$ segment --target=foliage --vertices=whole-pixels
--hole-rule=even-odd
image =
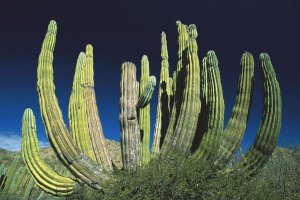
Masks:
[[[108,183],[103,191],[94,190],[87,187],[78,188],[70,199],[165,199],[243,199],[258,199],[270,199],[274,200],[279,199],[300,199],[300,151],[292,149],[277,148],[269,163],[253,178],[249,180],[238,174],[230,174],[214,169],[210,163],[199,160],[194,160],[189,158],[182,161],[182,159],[175,157],[168,159],[161,160],[157,159],[150,162],[148,166],[133,172],[118,171],[112,180]]]

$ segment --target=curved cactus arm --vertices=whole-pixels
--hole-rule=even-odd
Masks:
[[[198,57],[198,48],[196,40],[197,34],[198,36],[196,26],[193,24],[188,27],[190,37],[188,41],[187,50],[186,83],[185,85],[181,108],[176,127],[174,131],[174,136],[172,140],[172,148],[177,151],[183,154],[187,154],[191,152],[190,151],[197,126],[198,117],[200,110],[201,105],[200,102],[200,65]]]
[[[12,183],[14,176],[15,172],[16,174],[18,163],[19,165],[19,159],[20,159],[18,155],[16,155],[13,160],[9,167],[7,169],[6,176],[6,180],[3,181],[5,181],[4,184],[3,190],[1,192],[0,199],[4,199],[8,193],[10,187]]]
[[[69,109],[69,117],[71,132],[71,134],[81,151],[87,155],[100,166],[103,170],[108,172],[112,171],[112,166],[110,156],[106,148],[106,144],[100,120],[98,113],[98,108],[96,102],[96,97],[94,89],[93,70],[93,48],[91,45],[87,45],[86,50],[86,56],[84,53],[80,53],[77,63],[74,77],[72,93],[70,98]]]
[[[136,80],[136,68],[134,64],[129,62],[126,62],[122,64],[121,80],[120,85],[121,90],[120,103],[120,115],[121,141],[121,149],[123,166],[126,171],[134,170],[141,165],[140,154],[140,130],[137,115],[136,108],[136,104],[138,100],[139,84]]]
[[[55,21],[51,21],[48,27],[48,30],[44,40],[39,58],[37,76],[38,74],[38,81],[37,86],[42,117],[48,138],[53,149],[59,159],[69,170],[74,176],[90,186],[96,188],[101,188],[100,183],[108,179],[110,177],[106,174],[104,174],[90,158],[81,152],[72,139],[64,122],[61,110],[60,110],[55,93],[55,88],[53,80],[53,54],[56,38],[57,26]]]
[[[73,191],[75,182],[71,179],[66,177],[61,176],[49,167],[42,159],[39,150],[38,142],[36,134],[36,127],[35,118],[33,113],[31,109],[26,109],[23,116],[22,125],[22,144],[21,151],[24,162],[34,181],[42,190],[53,195],[60,196],[70,195]]]
[[[151,76],[148,81],[142,93],[141,92],[137,103],[137,108],[141,109],[146,107],[150,102],[152,98],[153,94],[156,84],[156,80],[155,76]]]
[[[221,83],[220,74],[218,67],[218,61],[214,51],[209,51],[207,54],[207,76],[208,80],[207,85],[207,90],[208,94],[204,99],[205,102],[207,98],[208,114],[208,123],[201,141],[197,151],[195,152],[194,157],[199,158],[203,158],[205,159],[215,157],[219,147],[223,130],[224,122],[224,113],[225,107],[224,103],[222,87]]]
[[[246,129],[249,113],[251,103],[253,83],[254,77],[254,61],[253,57],[250,52],[246,52],[242,55],[241,62],[241,70],[237,92],[236,100],[228,123],[224,131],[223,136],[220,147],[217,160],[216,159],[215,164],[220,165],[224,165],[222,164],[228,163],[229,159],[233,156],[239,147],[241,143]]]
[[[177,28],[178,32],[178,60],[176,72],[176,81],[173,81],[173,87],[176,88],[176,93],[174,93],[173,107],[170,116],[169,124],[166,133],[161,149],[161,153],[162,155],[166,154],[169,150],[171,146],[174,135],[174,132],[179,114],[180,109],[183,96],[183,84],[185,81],[185,68],[182,66],[185,65],[183,57],[186,57],[186,54],[187,42],[189,38],[188,28],[184,23],[183,25],[180,21],[176,21]]]
[[[150,160],[150,108],[150,103],[144,107],[139,109],[139,121],[141,137],[141,145],[140,149],[141,153],[141,164],[143,165],[147,165]],[[147,96],[146,95],[142,93],[147,91],[145,90],[149,90],[149,88],[147,88],[149,82],[150,88],[151,91],[152,87],[152,84],[150,80],[150,76],[149,61],[147,56],[143,55],[141,62],[141,77],[139,87],[139,93],[145,96]]]
[[[278,81],[277,81],[275,72],[272,65],[270,58],[267,53],[261,53],[260,56],[264,81],[264,109],[260,126],[253,145],[252,145],[242,161],[237,167],[237,169],[243,172],[247,176],[252,176],[256,174],[260,168],[264,166],[270,157],[276,146],[281,127],[282,104],[281,93]]]
[[[169,122],[170,104],[170,95],[171,91],[170,90],[169,71],[168,53],[167,44],[166,34],[162,31],[161,38],[161,59],[162,57],[161,66],[160,79],[158,95],[158,99],[156,115],[156,120],[154,132],[154,138],[152,146],[152,156],[155,156],[154,157],[158,155],[160,151],[161,145],[165,137]]]
[[[98,109],[96,101],[96,96],[94,88],[94,72],[93,51],[93,47],[89,43],[86,47],[86,65],[83,71],[81,80],[83,81],[81,85],[84,87],[85,100],[87,111],[87,120],[90,134],[90,138],[92,146],[93,151],[95,155],[97,163],[105,172],[110,172],[113,170],[112,165],[112,161],[109,153],[107,147],[100,118],[98,113]]]
[[[73,83],[71,96],[70,96],[68,112],[69,117],[70,133],[74,141],[77,145],[79,149],[93,160],[96,161],[95,156],[91,147],[91,143],[89,135],[87,115],[86,114],[87,110],[85,102],[84,89],[81,85],[81,80],[83,71],[85,66],[86,60],[86,56],[82,51],[78,57],[75,72]]]

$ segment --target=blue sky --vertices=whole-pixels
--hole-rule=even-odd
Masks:
[[[47,140],[41,119],[36,88],[36,73],[37,61],[42,41],[49,21],[54,18],[58,24],[58,34],[54,58],[55,81],[57,96],[67,124],[67,109],[75,67],[75,62],[80,51],[84,51],[86,44],[90,43],[94,45],[95,78],[96,90],[99,112],[105,134],[108,139],[119,140],[119,88],[121,63],[125,61],[131,61],[135,63],[138,69],[138,78],[141,57],[145,53],[149,58],[151,71],[158,79],[160,70],[160,35],[162,30],[166,32],[168,41],[170,70],[174,71],[177,60],[177,32],[175,22],[178,18],[187,24],[196,23],[198,30],[199,58],[203,58],[208,50],[215,50],[219,60],[226,108],[226,121],[228,120],[234,102],[240,68],[239,64],[241,56],[244,51],[250,51],[254,56],[256,62],[254,96],[250,118],[243,143],[245,149],[249,147],[252,143],[260,123],[262,111],[262,85],[258,57],[260,52],[268,52],[271,57],[281,88],[283,102],[282,129],[278,145],[285,146],[291,146],[300,143],[300,110],[298,89],[300,85],[298,59],[300,55],[299,47],[300,43],[300,2],[296,0],[281,1],[277,0],[245,0],[219,1],[215,0],[202,2],[194,0],[184,4],[179,1],[135,1],[117,2],[113,0],[109,3],[105,4],[94,1],[84,4],[51,1],[47,3],[32,0],[15,3],[7,1],[1,6],[0,19],[1,25],[0,42],[0,146],[17,151],[21,133],[21,122],[23,111],[28,107],[32,108],[37,118],[38,136],[43,145],[47,145]],[[152,133],[154,124],[157,98],[156,92],[152,104]]]

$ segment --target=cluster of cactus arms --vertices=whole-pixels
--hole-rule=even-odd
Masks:
[[[123,169],[127,171],[134,171],[139,167],[147,165],[152,158],[165,158],[175,153],[197,159],[210,160],[219,170],[226,169],[226,165],[240,147],[246,128],[250,111],[253,90],[254,70],[254,59],[250,52],[245,52],[241,59],[241,70],[235,103],[228,123],[224,126],[224,118],[225,106],[218,61],[215,51],[209,51],[202,61],[202,68],[198,57],[197,30],[194,24],[188,26],[177,20],[178,40],[178,63],[172,77],[170,77],[166,33],[161,33],[161,69],[158,93],[158,98],[153,145],[150,153],[150,103],[156,83],[155,77],[150,75],[150,70],[148,57],[144,55],[141,62],[141,80],[137,82],[135,65],[130,62],[123,62],[121,69],[120,94],[120,125],[121,147]],[[93,49],[91,45],[87,45],[85,53],[81,52],[77,61],[69,107],[69,130],[64,122],[55,92],[55,88],[53,80],[53,53],[56,40],[57,26],[56,21],[51,21],[43,43],[38,63],[37,84],[41,113],[46,132],[51,145],[58,158],[66,167],[73,177],[69,177],[58,174],[48,166],[41,158],[39,151],[34,114],[30,109],[26,109],[23,116],[22,135],[22,156],[25,163],[36,184],[46,192],[54,195],[63,196],[71,194],[76,183],[84,184],[97,189],[103,189],[104,183],[110,179],[114,169],[114,165],[107,149],[96,103],[93,75]],[[264,103],[262,120],[254,142],[250,149],[237,165],[229,170],[240,172],[247,177],[252,177],[263,167],[270,157],[277,143],[281,125],[281,109],[282,105],[279,85],[270,58],[266,53],[261,53],[260,58],[264,88]],[[1,165],[0,170],[2,180],[2,171],[6,170]],[[10,181],[15,181],[12,177]]]
[[[19,155],[15,156],[9,167],[5,167],[4,163],[0,165],[0,199],[4,199],[9,195],[15,194],[15,193],[20,191],[24,192],[22,196],[22,199],[29,199],[29,197],[32,191],[33,187],[35,183],[29,174],[26,168],[22,166],[20,168],[19,166],[20,160]]]

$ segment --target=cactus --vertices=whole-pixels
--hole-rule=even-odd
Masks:
[[[17,191],[18,187],[17,189],[17,182],[20,174],[22,170],[22,167],[21,167],[17,169],[14,175],[8,190],[7,194],[11,194]]]
[[[252,55],[247,52],[243,54],[241,61],[241,72],[236,100],[231,117],[224,130],[224,103],[222,87],[217,57],[213,51],[209,51],[203,61],[202,74],[200,83],[200,65],[198,57],[197,34],[196,25],[188,26],[177,20],[178,40],[178,62],[173,78],[169,77],[166,35],[162,32],[161,71],[154,139],[151,156],[164,158],[172,153],[191,155],[195,159],[211,160],[222,170],[240,146],[246,128],[252,96],[251,95],[253,85],[254,63]],[[50,143],[60,161],[64,164],[76,179],[71,181],[82,182],[94,188],[101,189],[101,183],[110,178],[112,169],[110,158],[105,148],[104,137],[99,117],[97,115],[98,110],[95,97],[93,77],[93,50],[91,45],[87,45],[86,54],[81,53],[78,60],[74,78],[72,94],[70,100],[69,111],[71,138],[62,116],[55,93],[53,78],[53,53],[56,35],[56,23],[51,21],[44,41],[39,59],[38,72],[38,88],[41,111],[44,123]],[[155,77],[149,77],[148,60],[143,56],[142,65],[142,75],[139,92],[139,84],[136,78],[136,66],[128,61],[122,64],[121,73],[120,120],[121,146],[123,169],[132,172],[149,161],[149,139],[148,134],[150,125],[148,108],[155,84]],[[230,170],[240,172],[247,177],[254,176],[261,167],[265,165],[274,149],[279,135],[281,122],[281,98],[280,89],[269,57],[266,53],[259,55],[262,63],[265,96],[263,118],[254,143],[247,154],[243,157],[241,162]],[[33,113],[26,109],[27,118],[23,123],[25,131],[22,140],[23,158],[35,181],[46,191],[49,187],[56,196],[60,191],[56,188],[51,188],[51,184],[66,186],[61,183],[68,178],[60,176],[50,180],[48,176],[57,176],[52,170],[45,174],[45,168],[38,155],[38,146],[35,132],[31,128],[35,128]],[[200,86],[202,90],[202,110],[200,99]],[[144,133],[141,141],[140,132]],[[141,116],[138,121],[138,111]],[[30,144],[33,148],[29,148]]]
[[[6,174],[6,180],[4,182],[4,186],[2,186],[3,188],[0,195],[0,199],[4,198],[8,193],[10,187],[14,177],[15,172],[16,173],[19,162],[19,157],[20,156],[16,155],[13,160],[11,164],[8,168]]]
[[[185,58],[182,58],[182,65],[186,64],[186,75],[185,86],[183,92],[182,104],[180,110],[178,118],[175,129],[170,142],[169,148],[179,153],[186,154],[190,153],[190,148],[191,148],[197,125],[198,116],[200,111],[200,66],[198,56],[198,48],[196,38],[198,34],[196,28],[197,27],[193,24],[188,27],[189,37],[187,41],[187,50],[183,50],[186,57],[186,61],[184,63]],[[168,155],[168,149],[164,152]],[[183,66],[180,67],[184,70]]]
[[[5,181],[7,177],[6,175],[7,169],[4,164],[1,164],[0,177],[0,189],[2,189],[4,185]]]
[[[214,162],[217,164],[227,163],[237,150],[241,143],[246,129],[249,114],[250,104],[251,97],[254,78],[254,61],[253,57],[249,52],[245,52],[242,56],[241,61],[241,70],[237,92],[235,104],[232,110],[232,113],[228,123],[224,131],[222,140],[220,146],[217,160]]]
[[[170,102],[170,96],[171,92],[170,87],[171,89],[169,78],[169,71],[168,54],[167,43],[166,34],[162,31],[161,38],[161,59],[162,57],[161,66],[160,81],[159,85],[158,98],[156,116],[156,121],[154,133],[154,139],[152,147],[152,154],[153,156],[157,156],[159,154],[162,143],[165,137],[169,122],[170,108],[171,107]]]
[[[143,109],[144,108],[148,105],[149,105],[150,101],[151,101],[155,86],[156,86],[156,78],[154,76],[150,76],[149,79],[145,85],[144,84],[143,90],[144,91],[140,92],[139,97],[137,104],[137,108],[139,109]]]
[[[121,139],[121,146],[122,158],[123,166],[125,170],[134,170],[141,165],[140,152],[140,130],[137,117],[137,113],[136,106],[138,99],[139,88],[139,84],[136,80],[136,68],[134,64],[129,62],[122,63],[121,81],[120,86],[121,90],[120,103],[120,117]]]
[[[55,92],[55,87],[53,81],[53,52],[56,40],[57,26],[55,21],[51,21],[48,27],[48,30],[44,40],[39,58],[37,75],[38,79],[37,87],[39,96],[42,118],[47,131],[46,132],[52,146],[57,156],[75,177],[94,188],[101,188],[100,183],[109,178],[108,175],[104,174],[99,168],[96,163],[92,161],[89,157],[82,153],[70,136],[69,132],[63,120],[62,113],[59,107]]]
[[[87,45],[86,50],[86,57],[84,53],[80,53],[77,64],[74,77],[72,93],[70,98],[69,109],[70,132],[74,140],[82,152],[98,163],[102,170],[109,172],[112,171],[112,165],[110,156],[106,148],[106,144],[100,120],[98,114],[98,109],[96,103],[96,97],[94,89],[93,72],[93,48],[91,45]]]
[[[269,55],[265,53],[261,53],[260,57],[262,68],[262,72],[264,80],[264,110],[262,116],[262,120],[257,134],[254,143],[241,162],[237,167],[239,170],[243,171],[246,176],[254,176],[258,171],[258,170],[264,166],[270,157],[277,143],[277,142],[281,127],[281,120],[282,106],[281,93],[278,81],[277,81],[275,72],[272,65]]]
[[[223,130],[224,122],[224,112],[225,108],[223,96],[222,88],[218,66],[218,61],[214,51],[208,51],[206,59],[204,65],[207,64],[202,68],[206,68],[206,74],[203,74],[207,81],[208,88],[205,91],[207,100],[206,101],[206,105],[209,107],[208,112],[208,122],[198,150],[195,153],[193,157],[206,159],[210,157],[216,157],[217,152],[219,147]]]
[[[45,191],[51,194],[59,196],[69,195],[73,192],[74,182],[72,179],[65,177],[61,176],[54,171],[41,159],[39,149],[36,133],[35,117],[31,109],[26,109],[23,116],[22,125],[22,149],[21,149],[23,160],[25,163],[36,184]]]
[[[35,182],[34,182],[33,178],[30,178],[30,179],[26,187],[24,194],[22,198],[22,200],[26,200],[30,198],[29,197],[33,188]]]
[[[153,91],[155,87],[152,87],[152,83],[150,80],[149,63],[147,55],[143,55],[141,62],[141,77],[139,87],[139,99],[137,105],[139,109],[139,121],[140,127],[141,141],[141,145],[140,149],[141,153],[141,165],[145,165],[149,162],[150,158],[150,149],[149,151],[150,145],[150,104],[144,105],[147,104],[142,102],[147,102],[143,99],[147,99],[148,94],[143,94],[148,90]]]

